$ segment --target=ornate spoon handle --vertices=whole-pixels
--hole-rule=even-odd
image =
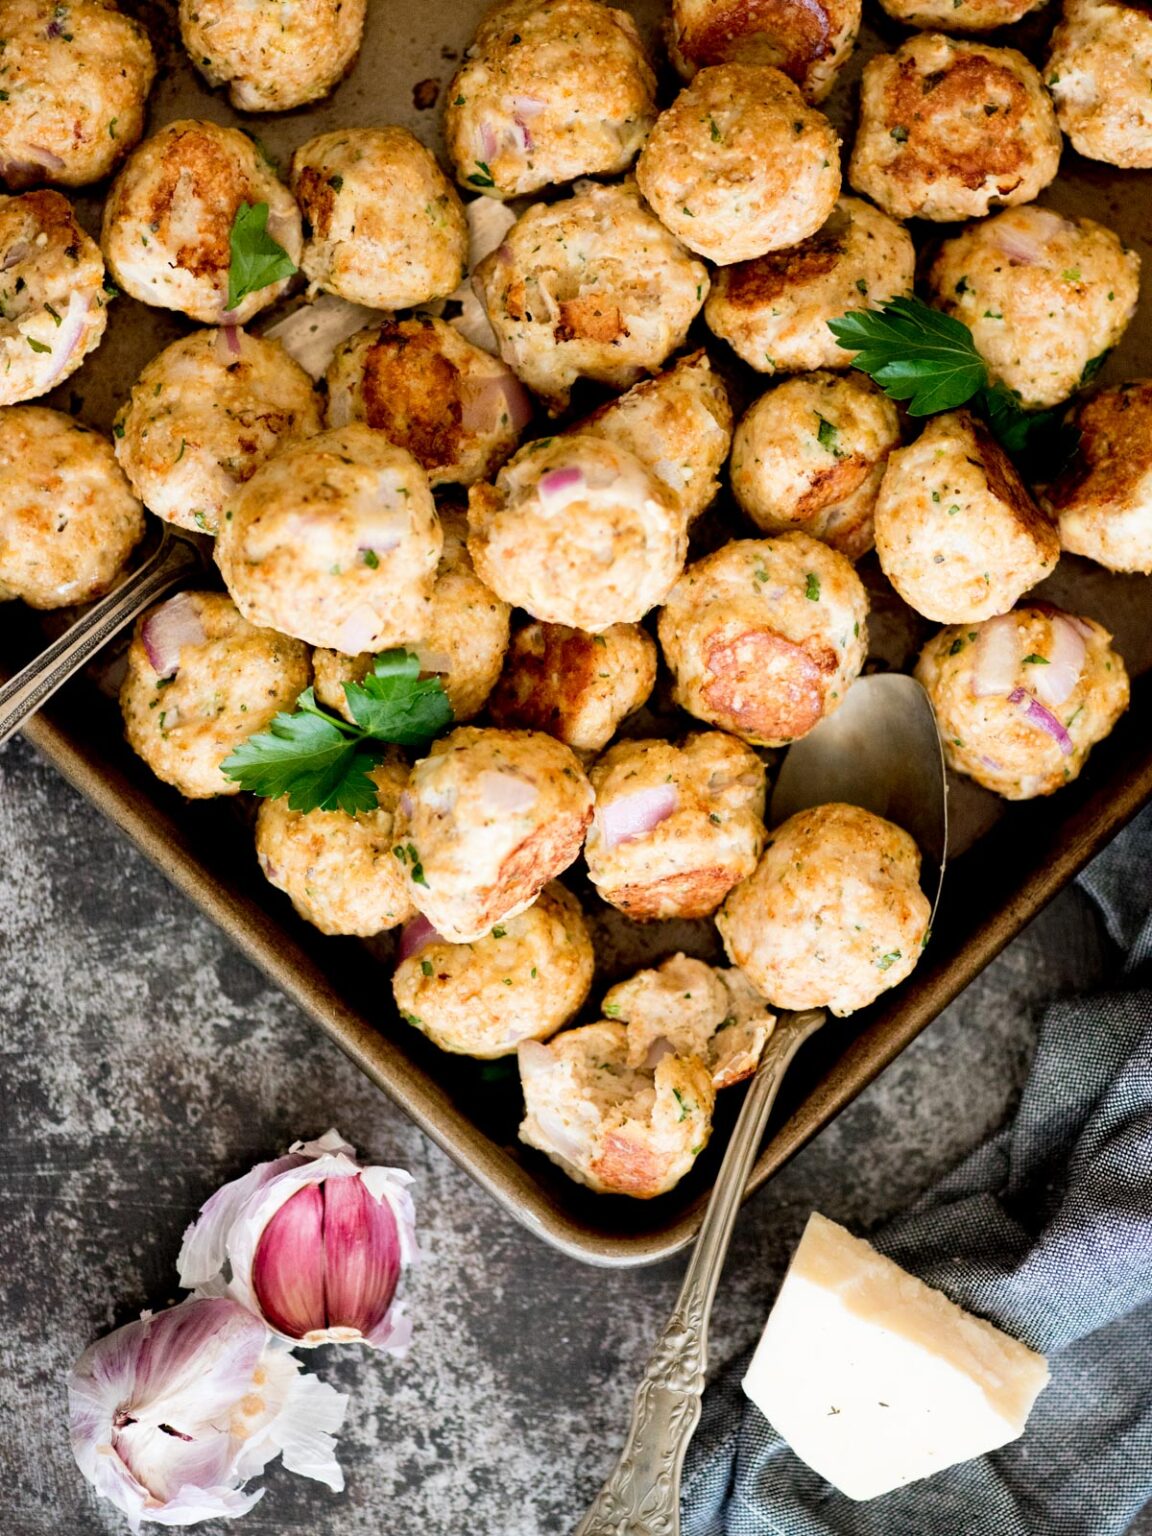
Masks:
[[[621,1457],[573,1536],[679,1536],[680,1475],[685,1452],[699,1420],[707,1357],[707,1329],[716,1289],[745,1186],[784,1073],[802,1043],[824,1023],[823,1010],[782,1015],[765,1048],[731,1136],[674,1310],[652,1355],[634,1400],[632,1418]]]
[[[125,582],[89,609],[75,624],[0,688],[0,743],[6,740],[32,714],[118,632],[157,599],[203,565],[194,545],[166,531],[158,548]]]

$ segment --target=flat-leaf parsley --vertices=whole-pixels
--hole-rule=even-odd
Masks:
[[[228,310],[235,310],[247,296],[294,274],[298,269],[282,246],[266,232],[270,206],[266,203],[250,204],[242,202],[236,212],[230,234],[231,258],[228,279]]]

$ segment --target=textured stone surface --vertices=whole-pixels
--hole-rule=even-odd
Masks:
[[[183,1227],[215,1186],[297,1139],[335,1125],[364,1151],[413,1171],[426,1259],[413,1280],[417,1341],[408,1362],[319,1350],[309,1364],[355,1395],[341,1447],[349,1488],[342,1498],[271,1468],[266,1497],[241,1528],[255,1536],[565,1536],[616,1452],[636,1375],[676,1289],[681,1262],[620,1274],[589,1269],[552,1252],[503,1215],[85,804],[19,741],[0,751],[0,996],[3,1000],[0,1208],[0,1527],[6,1536],[83,1535],[127,1530],[117,1514],[90,1497],[68,1454],[63,1385],[68,1367],[94,1334],[175,1297],[173,1264]],[[1018,1089],[1041,1005],[1099,979],[1108,959],[1084,898],[1069,890],[842,1117],[748,1206],[740,1223],[716,1310],[712,1359],[718,1367],[755,1337],[792,1244],[813,1206],[861,1231],[910,1199],[998,1122]],[[197,1528],[215,1536],[235,1527],[211,1523]]]

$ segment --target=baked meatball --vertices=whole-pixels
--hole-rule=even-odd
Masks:
[[[591,184],[557,203],[532,205],[515,224],[500,247],[477,265],[473,282],[497,338],[502,359],[557,413],[566,407],[572,385],[581,375],[623,390],[660,367],[683,340],[708,291],[708,273],[645,207],[633,182],[608,186]]]
[[[143,130],[146,100],[157,69],[154,54],[143,26],[102,0],[4,0],[0,15],[4,44],[0,73],[0,176],[9,188],[18,189],[46,182],[81,187],[105,178],[138,141]]]
[[[681,1056],[695,1057],[706,1064],[717,1091],[752,1075],[776,1020],[745,976],[738,969],[714,967],[678,952],[656,968],[643,970],[607,991],[601,1007],[606,1017],[626,1023],[629,1066],[650,1065],[670,1048]]]
[[[826,116],[807,106],[798,88],[781,71],[765,66],[731,63],[704,68],[657,120],[637,163],[637,185],[664,224],[691,250],[723,266],[796,244],[818,230],[835,206],[841,183],[838,136]]]
[[[1101,625],[1042,604],[1030,605],[974,626],[961,625],[943,629],[924,648],[915,672],[934,704],[948,766],[1007,799],[1018,800],[1052,793],[1080,774],[1092,746],[1108,734],[1129,702],[1129,683],[1123,661],[1110,646],[1111,636]]]
[[[326,934],[372,936],[406,921],[413,913],[405,881],[392,851],[394,812],[409,771],[403,762],[385,762],[367,772],[377,790],[378,808],[349,815],[342,811],[315,810],[305,813],[290,809],[288,798],[262,799],[256,821],[256,849],[261,869],[271,884],[288,895],[300,916]]]
[[[414,905],[448,942],[469,943],[530,906],[546,884],[571,864],[578,855],[592,814],[593,789],[570,749],[543,733],[460,727],[434,744],[428,756],[415,764],[398,812],[395,855],[403,866]]]
[[[1117,344],[1136,311],[1141,260],[1109,229],[1088,219],[1075,220],[1034,205],[1007,210],[944,241],[927,275],[933,304],[965,323],[995,379],[1017,394],[1028,409],[1057,404],[1093,375],[1107,351]]]
[[[40,396],[75,372],[101,341],[107,322],[103,259],[99,248],[80,227],[67,200],[57,192],[42,189],[15,197],[0,197],[0,406]]]
[[[850,311],[884,307],[892,298],[912,294],[916,258],[912,239],[902,225],[860,198],[844,196],[819,232],[797,245],[719,270],[705,306],[705,321],[714,334],[728,342],[744,361],[761,373],[799,372],[821,368],[848,368],[853,355],[840,347],[827,323]]]
[[[1059,558],[1059,540],[1054,526],[1035,503],[1006,454],[982,422],[963,409],[933,417],[915,442],[891,453],[874,510],[875,545],[883,571],[904,601],[927,618],[945,624],[983,619],[1003,613],[1051,571]]]
[[[772,1006],[797,1010],[824,1006],[839,1017],[865,1007],[912,972],[926,940],[931,906],[919,883],[920,853],[908,832],[854,805],[831,803],[800,812],[777,827],[754,874],[730,895],[716,920],[728,955]]]
[[[756,745],[781,746],[805,734],[836,709],[867,655],[867,595],[846,557],[804,533],[789,533],[773,540],[735,540],[689,567],[671,593],[659,619],[659,642],[675,680],[674,700],[689,713]]]
[[[633,18],[624,11],[589,0],[512,0],[489,11],[446,93],[445,140],[461,184],[496,198],[523,196],[551,183],[569,182],[580,176],[612,174],[628,169],[655,118],[655,78]]]
[[[1059,124],[1075,149],[1083,156],[1127,168],[1152,168],[1152,15],[1144,6],[1119,0],[1065,0],[1062,22],[1055,28],[1045,78],[1053,97]]]
[[[602,1021],[563,1032],[547,1044],[527,1040],[517,1050],[526,1111],[519,1139],[543,1152],[570,1177],[598,1192],[651,1199],[672,1189],[690,1169],[710,1138],[715,1094],[707,1066],[696,1057],[667,1053],[652,1067],[629,1067],[627,1028],[618,1022]]]
[[[291,185],[305,219],[306,235],[301,265],[310,282],[349,301],[382,310],[406,308],[451,295],[463,278],[468,246],[467,224],[460,200],[432,154],[407,129],[391,127],[336,130],[311,139],[294,152],[291,165]]]
[[[398,321],[390,319],[358,331],[338,347],[327,372],[329,426],[343,426],[352,421],[364,421],[413,454],[427,473],[430,485],[467,484],[492,477],[513,451],[532,414],[531,399],[509,367],[467,340],[446,322],[422,314]]]
[[[303,0],[286,13],[282,0],[247,0],[240,6],[233,0],[180,0],[179,20],[182,39],[192,61],[211,86],[227,85],[232,105],[242,112],[288,111],[326,96],[350,69],[361,43],[367,0]]]
[[[527,444],[501,471],[494,485],[475,485],[469,492],[470,549],[480,578],[507,601],[539,619],[596,633],[620,623],[636,622],[665,598],[682,569],[687,549],[686,515],[662,482],[633,453],[595,437],[575,434]]]
[[[881,0],[882,7],[891,17],[910,26],[928,29],[941,28],[953,33],[983,32],[1016,23],[1030,12],[1045,4],[1047,0]]]
[[[214,556],[230,592],[247,620],[350,655],[396,645],[424,632],[444,538],[425,475],[412,456],[363,424],[356,423],[289,445],[259,468],[238,490],[219,527]]]
[[[706,917],[715,911],[729,891],[753,872],[764,846],[765,768],[757,754],[729,734],[711,731],[690,735],[680,746],[664,740],[621,741],[609,749],[589,771],[597,806],[584,848],[589,874],[602,898],[636,920]]]
[[[1079,433],[1077,449],[1070,463],[1046,490],[1043,503],[1057,518],[1061,545],[1065,550],[1087,557],[1114,571],[1152,573],[1152,380],[1142,380],[1102,390],[1076,406],[1071,423]]]
[[[862,83],[860,121],[848,172],[849,182],[895,217],[948,221],[982,217],[993,207],[1031,202],[1056,175],[1062,143],[1052,104],[1035,69],[1019,51],[924,33],[905,42],[895,53],[874,58],[865,68]]]
[[[608,744],[622,720],[646,703],[655,682],[657,666],[656,642],[636,624],[616,624],[595,635],[562,625],[530,622],[512,637],[504,668],[489,701],[489,713],[497,725],[545,731],[581,754],[595,754]]]
[[[240,786],[222,774],[221,763],[244,741],[267,727],[276,713],[290,709],[309,682],[309,652],[300,641],[249,624],[226,595],[207,592],[182,592],[149,611],[136,624],[120,696],[127,740],[157,776],[192,799],[237,794]]]
[[[442,939],[424,918],[417,918],[401,938],[401,958],[392,981],[393,993],[402,1016],[443,1050],[488,1059],[512,1054],[522,1040],[549,1038],[578,1012],[590,990],[594,969],[594,948],[578,902],[562,885],[553,882],[528,909],[503,921],[469,944],[453,944]]]
[[[115,452],[135,491],[154,514],[175,525],[214,534],[237,490],[277,449],[320,432],[320,404],[308,376],[277,342],[251,336],[237,327],[196,331],[170,344],[146,366],[116,418]]]
[[[679,72],[688,79],[699,67],[735,61],[776,67],[796,83],[808,101],[819,102],[826,97],[852,51],[861,20],[861,0],[815,0],[800,6],[789,0],[673,0],[667,26],[671,57]]]
[[[889,454],[900,441],[900,422],[896,406],[863,375],[817,372],[785,380],[760,397],[748,410],[735,432],[730,471],[731,486],[738,503],[762,532],[776,534],[799,528],[835,548],[854,562],[873,546],[873,510]]]
[[[231,235],[241,205],[268,205],[266,232],[282,248],[294,268],[301,260],[302,240],[300,213],[293,198],[252,140],[239,130],[207,121],[181,120],[167,124],[133,151],[114,183],[105,204],[101,244],[115,280],[131,296],[147,304],[179,311],[207,325],[223,321],[242,324],[276,301],[287,289],[291,273],[244,296],[232,311],[228,307],[229,273],[232,262]]]
[[[710,505],[719,490],[719,472],[728,455],[732,437],[732,411],[726,387],[702,349],[680,359],[654,378],[638,383],[620,397],[605,404],[575,428],[581,433],[604,438],[632,452],[657,475],[692,521]]]
[[[439,674],[457,722],[468,720],[481,711],[500,673],[509,644],[510,608],[476,577],[466,545],[466,524],[462,513],[454,508],[442,508],[439,513],[443,535],[443,547],[422,633],[408,637],[404,643],[418,654],[424,671]],[[321,702],[352,720],[342,684],[361,681],[375,659],[370,651],[352,657],[327,649],[314,653],[315,689]]]
[[[37,406],[15,406],[0,410],[0,601],[17,598],[40,610],[86,603],[110,590],[145,530],[143,510],[117,465],[109,441],[63,413]]]

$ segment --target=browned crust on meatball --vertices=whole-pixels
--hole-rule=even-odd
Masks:
[[[560,320],[553,331],[557,342],[570,341],[579,338],[607,344],[630,335],[619,307],[606,305],[602,298],[593,295],[560,302]]]
[[[426,470],[453,463],[460,449],[462,406],[459,396],[460,370],[442,353],[434,327],[418,318],[386,322],[379,328],[376,339],[364,354],[362,388],[367,424],[385,433],[390,440],[407,448]]]
[[[1126,383],[1114,389],[1104,389],[1080,405],[1073,419],[1081,434],[1078,449],[1071,463],[1047,491],[1047,501],[1058,512],[1078,503],[1087,493],[1093,503],[1108,506],[1128,506],[1146,477],[1152,457],[1152,379]]]
[[[858,454],[845,457],[815,474],[808,489],[796,504],[796,515],[802,519],[811,518],[824,508],[847,498],[862,484],[871,471],[872,465],[864,455]]]
[[[773,740],[787,740],[803,735],[816,725],[824,713],[822,676],[837,671],[836,652],[812,639],[799,644],[768,628],[736,632],[724,628],[713,633],[704,644],[704,662],[712,678],[700,691],[708,706],[752,736]]]
[[[23,192],[18,199],[5,200],[4,207],[11,212],[13,219],[4,221],[23,225],[34,224],[37,234],[43,233],[47,238],[42,244],[55,247],[58,243],[68,254],[74,241],[79,238],[80,232],[70,202],[59,192],[48,188]]]
[[[833,271],[844,254],[847,242],[846,227],[830,229],[826,227],[798,245],[772,252],[749,261],[736,263],[722,271],[724,302],[733,310],[758,312],[785,293],[815,281]]]
[[[828,7],[819,0],[720,0],[710,8],[706,21],[681,36],[680,51],[695,63],[709,65],[752,57],[772,64],[800,82],[811,63],[831,54],[834,30]]]
[[[1032,497],[1005,451],[982,421],[966,412],[961,412],[973,434],[990,493],[1009,509],[1017,522],[1039,544],[1046,544],[1055,549],[1057,536],[1052,522]]]
[[[601,649],[593,635],[559,626],[534,623],[514,637],[504,671],[488,701],[488,710],[495,724],[541,730],[567,741],[583,707],[587,691],[594,686],[600,666]]]
[[[336,192],[323,172],[312,166],[305,166],[296,174],[294,190],[298,203],[314,234],[321,239],[327,239],[336,202]]]
[[[613,1192],[648,1199],[662,1184],[666,1171],[665,1162],[641,1141],[613,1131],[605,1136],[599,1157],[590,1164],[589,1170],[598,1182]]]
[[[602,892],[611,903],[637,921],[657,920],[673,914],[678,918],[689,919],[710,916],[739,881],[730,868],[722,866],[708,866],[699,869],[683,871],[649,883],[615,886]]]
[[[147,208],[154,226],[179,216],[180,209],[172,209],[178,193],[186,195],[181,185],[185,177],[190,178],[192,196],[226,214],[197,230],[195,240],[176,249],[175,265],[197,277],[215,277],[229,269],[231,262],[230,233],[236,210],[252,194],[249,177],[224,145],[196,125],[171,136],[164,153]]]
[[[581,850],[586,832],[592,820],[594,807],[590,805],[579,815],[558,816],[528,837],[502,861],[498,875],[477,925],[487,926],[496,921],[513,907],[537,894],[548,882],[574,862]]]

